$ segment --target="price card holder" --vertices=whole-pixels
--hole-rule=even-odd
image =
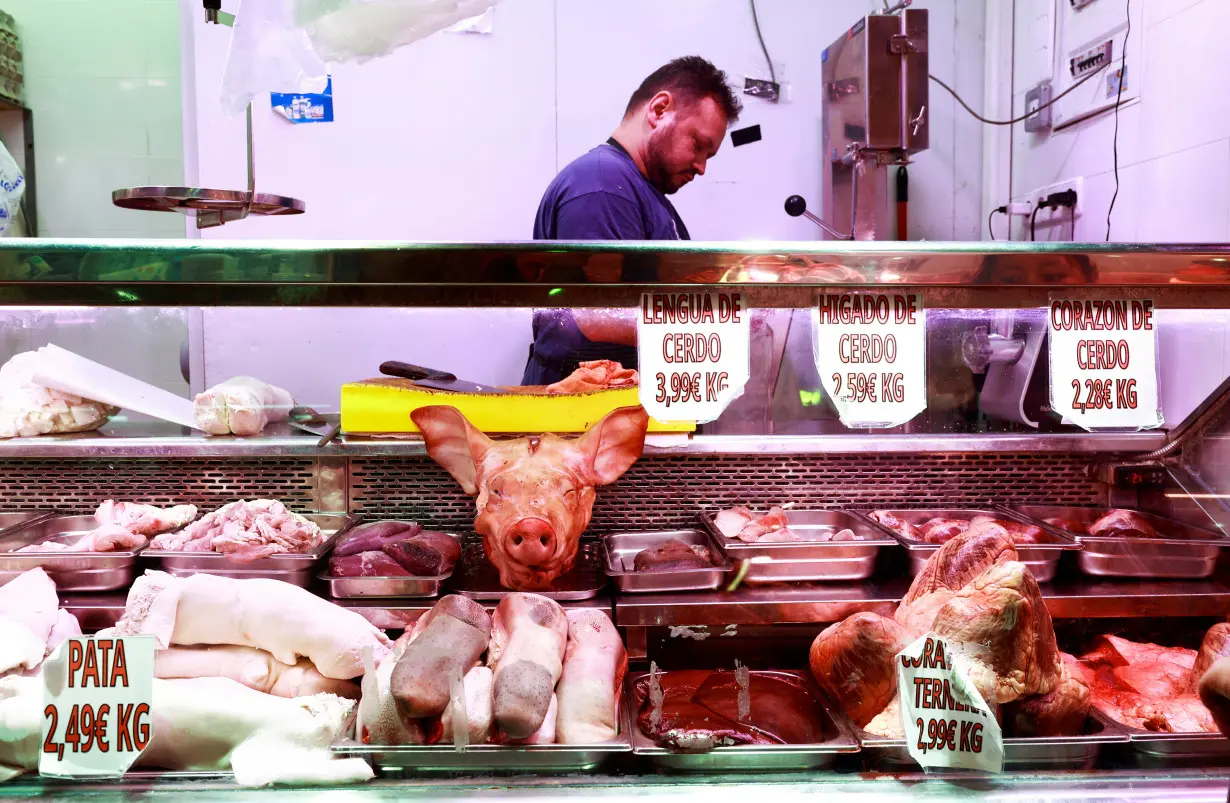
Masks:
[[[1002,731],[992,711],[970,679],[967,659],[950,649],[950,645],[934,633],[927,633],[898,654],[898,690],[907,748],[911,756],[924,768],[959,768],[1001,773],[1003,766],[1003,744]]]
[[[750,331],[751,311],[745,307],[743,294],[737,290],[693,293],[656,292],[643,294],[637,328],[640,402],[651,416],[660,421],[692,421],[706,423],[717,419],[731,402],[740,396],[750,377]]]
[[[833,401],[843,425],[853,428],[888,428],[905,424],[926,408],[926,318],[922,298],[917,293],[824,293],[813,311],[815,361],[824,389]]]
[[[44,665],[44,715],[39,770],[41,775],[60,777],[120,777],[128,770],[148,744],[153,735],[152,710],[154,636],[125,636],[121,637],[73,637],[64,642]]]
[[[1050,364],[1050,400],[1052,410],[1066,421],[1088,430],[1109,429],[1148,429],[1160,427],[1164,422],[1159,396],[1157,345],[1154,303],[1150,300],[1052,299],[1048,311],[1048,328]]]

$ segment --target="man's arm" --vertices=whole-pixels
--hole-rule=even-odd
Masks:
[[[557,238],[563,240],[646,240],[643,220],[635,203],[623,197],[604,191],[594,191],[569,200],[560,207],[556,222]],[[573,316],[581,333],[592,342],[636,345],[635,312],[607,309],[573,309]]]

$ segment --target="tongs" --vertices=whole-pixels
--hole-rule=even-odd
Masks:
[[[333,417],[320,414],[312,408],[304,406],[298,406],[291,409],[288,421],[290,425],[308,433],[319,436],[317,447],[324,447],[338,436],[340,432],[340,422]]]

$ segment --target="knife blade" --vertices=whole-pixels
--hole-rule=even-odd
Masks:
[[[319,437],[318,447],[323,447],[337,437],[340,433],[340,417],[335,414],[320,414],[310,407],[296,407],[291,410],[288,422],[292,427]]]
[[[380,372],[385,375],[412,380],[418,385],[429,388],[471,394],[491,394],[500,392],[493,388],[457,378],[454,374],[399,361],[385,361],[380,366]]]

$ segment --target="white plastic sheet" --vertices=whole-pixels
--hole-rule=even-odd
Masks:
[[[6,236],[10,231],[19,213],[21,200],[25,190],[25,180],[22,172],[5,146],[0,142],[0,236]]]

